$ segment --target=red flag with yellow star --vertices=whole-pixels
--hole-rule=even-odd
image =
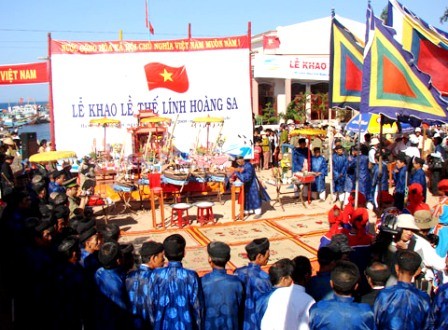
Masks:
[[[186,69],[184,66],[178,67],[174,67],[168,66],[162,63],[154,62],[148,64],[144,67],[149,90],[153,90],[157,88],[166,88],[179,93],[185,93],[189,88],[189,82]]]

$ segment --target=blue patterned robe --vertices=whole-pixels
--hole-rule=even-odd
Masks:
[[[448,283],[446,283],[439,287],[436,295],[433,300],[432,307],[433,314],[434,318],[434,329],[448,329]]]
[[[384,288],[378,295],[374,304],[375,321],[378,329],[399,329],[414,330],[433,329],[433,320],[431,310],[430,299],[428,294],[418,289],[412,284],[399,281],[396,285]]]
[[[95,272],[95,280],[98,290],[95,302],[97,328],[102,329],[121,329],[129,327],[130,323],[128,308],[128,302],[125,284],[126,273],[120,268],[108,269],[101,267]]]
[[[257,329],[261,329],[261,322],[266,311],[268,306],[269,300],[274,291],[278,288],[276,287],[272,287],[271,290],[264,294],[257,300],[256,305],[255,311],[257,323]]]
[[[170,261],[166,267],[156,269],[151,273],[149,284],[151,288],[149,295],[150,299],[150,318],[152,324],[155,330],[162,329],[166,330],[177,329],[202,329],[203,323],[203,296],[199,278],[195,271],[183,268],[181,262]]]
[[[355,190],[356,178],[357,157],[357,156],[350,155],[348,157],[347,176],[345,182],[345,186],[344,191],[346,192],[350,192],[354,190]]]
[[[370,170],[368,166],[369,166],[369,160],[367,155],[359,155],[359,192],[363,194],[366,198],[367,199],[365,200],[372,201],[372,194],[371,190],[372,186],[372,180]]]
[[[389,181],[388,183],[389,177],[389,171],[386,163],[384,161],[382,164],[382,171],[381,180],[380,182],[379,171],[379,164],[377,163],[374,164],[372,178],[372,193],[377,189],[378,183],[379,185],[379,191],[388,191],[389,187]]]
[[[259,185],[253,165],[248,161],[246,161],[243,166],[243,172],[235,172],[238,179],[244,183],[244,211],[253,211],[257,209],[261,209],[262,201],[268,201],[270,200],[269,196],[264,188],[260,185]]]
[[[334,192],[339,193],[340,193],[344,192],[346,176],[347,175],[348,161],[348,160],[345,154],[340,155],[336,154],[338,153],[334,153],[333,156],[333,174]]]
[[[412,174],[409,181],[409,185],[413,183],[418,183],[422,186],[423,190],[424,201],[426,201],[427,193],[426,176],[423,170],[424,169],[418,169]]]
[[[244,325],[243,323],[243,330],[250,330],[257,329],[258,322],[256,312],[256,304],[259,298],[265,293],[269,292],[272,287],[268,274],[261,269],[260,265],[251,262],[247,265],[236,269],[234,273],[244,284],[245,296]]]
[[[327,163],[326,159],[322,156],[316,157],[314,156],[311,158],[312,160],[311,172],[318,172],[322,173],[319,176],[315,177],[315,181],[312,185],[312,190],[321,193],[319,192],[325,191],[326,188],[325,183],[325,177],[327,174]]]
[[[303,153],[300,148],[293,148],[292,155],[292,172],[296,172],[304,170],[309,170],[307,169],[303,169],[304,162],[306,158],[306,154]]]
[[[139,329],[148,328],[150,323],[149,310],[149,290],[150,292],[149,279],[153,270],[145,264],[141,264],[136,270],[132,271],[127,275],[126,282],[126,288],[129,300],[129,307],[134,319],[133,322],[135,328]]]
[[[398,173],[394,172],[393,175],[393,179],[395,183],[395,192],[402,194],[405,194],[406,186],[407,188],[406,179],[406,175],[407,167],[405,166],[403,166],[399,171]]]
[[[367,304],[354,302],[354,297],[344,297],[335,294],[331,299],[319,301],[310,308],[310,330],[321,329],[339,329],[350,330],[367,329],[365,330],[375,329],[374,316],[371,307]]]
[[[213,271],[205,275],[201,278],[201,283],[204,294],[205,317],[204,322],[204,330],[212,329],[229,330],[241,328],[244,308],[244,291],[242,283],[237,276],[228,275],[225,269],[213,269]]]

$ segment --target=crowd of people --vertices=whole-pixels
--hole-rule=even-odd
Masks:
[[[86,157],[81,165],[79,176],[72,175],[69,164],[63,164],[62,169],[52,171],[37,165],[26,169],[27,183],[20,187],[9,165],[14,156],[7,146],[2,152],[1,185],[3,208],[0,224],[1,260],[0,276],[4,290],[13,303],[13,329],[314,329],[448,329],[448,287],[446,259],[448,247],[448,181],[445,177],[444,162],[446,158],[442,132],[435,132],[430,140],[427,133],[419,146],[420,130],[416,129],[414,135],[401,137],[389,142],[367,134],[360,143],[347,137],[337,138],[331,147],[327,141],[288,136],[288,126],[283,124],[277,134],[279,151],[284,144],[292,146],[291,155],[292,174],[308,170],[317,176],[312,188],[319,200],[326,201],[325,176],[330,172],[326,154],[332,151],[334,195],[330,197],[334,203],[328,211],[329,231],[322,236],[317,256],[319,270],[313,275],[310,259],[299,255],[292,259],[279,258],[266,271],[270,256],[269,238],[257,238],[245,246],[249,263],[231,273],[225,268],[231,257],[231,247],[225,242],[212,241],[207,247],[210,272],[201,277],[194,271],[182,266],[187,241],[179,234],[170,235],[163,242],[145,241],[137,252],[132,244],[120,244],[120,228],[113,223],[98,227],[88,201],[95,185],[94,165]],[[231,181],[238,180],[249,186],[245,190],[245,213],[261,216],[261,202],[269,199],[257,177],[256,167],[251,160],[238,157]],[[267,168],[280,165],[283,156],[280,152],[274,157],[266,152]],[[373,229],[369,220],[369,208],[377,212],[378,220]],[[389,193],[388,168],[393,170],[394,191]],[[427,205],[429,192],[439,199],[436,205]],[[359,182],[358,196],[355,191],[355,182]]]

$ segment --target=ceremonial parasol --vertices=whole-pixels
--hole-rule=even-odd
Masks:
[[[44,152],[32,155],[29,159],[30,162],[35,163],[44,163],[55,162],[62,159],[74,158],[76,157],[76,153],[72,151],[47,151],[49,152]]]
[[[201,124],[201,123],[205,124],[205,125],[207,129],[207,135],[206,146],[207,152],[208,154],[209,146],[209,130],[211,123],[215,123],[219,125],[223,125],[224,121],[224,118],[220,117],[213,117],[208,116],[204,117],[198,117],[193,119],[193,123],[197,124]]]
[[[327,135],[327,131],[322,129],[310,128],[304,128],[300,129],[297,129],[293,130],[288,134],[291,136],[300,136],[298,135],[307,136],[312,136],[323,135]]]
[[[102,118],[98,118],[92,119],[88,122],[90,126],[94,126],[103,127],[104,131],[103,144],[103,151],[106,152],[106,128],[109,127],[119,127],[121,124],[120,120],[111,118],[104,117]]]
[[[171,119],[166,117],[152,116],[150,117],[144,117],[140,119],[140,123],[144,124],[151,123],[160,123],[167,122],[171,121]]]

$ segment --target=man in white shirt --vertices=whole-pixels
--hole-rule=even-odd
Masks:
[[[415,135],[418,139],[418,148],[420,151],[421,154],[423,150],[423,144],[424,138],[422,134],[421,133],[421,129],[422,128],[418,127],[416,128],[415,129]]]
[[[373,138],[370,143],[370,148],[368,154],[369,163],[373,164],[372,165],[376,163],[375,155],[378,149],[379,144],[380,142],[378,138]]]
[[[421,256],[423,264],[422,270],[425,275],[425,280],[432,281],[434,278],[434,274],[432,270],[443,271],[447,268],[445,259],[438,256],[435,250],[426,239],[416,234],[420,229],[416,223],[413,215],[407,214],[401,214],[397,216],[396,225],[400,232],[400,235],[397,240],[393,241],[390,245],[386,257],[387,263],[392,271],[395,269],[390,266],[394,265],[395,259],[394,255],[397,249],[405,250],[406,249],[412,250],[416,252]],[[394,285],[394,279],[392,276],[389,280],[387,285]]]
[[[407,147],[405,151],[404,151],[406,155],[412,159],[414,159],[414,157],[420,158],[420,151],[418,148],[419,141],[417,136],[415,135],[414,135],[410,137],[409,142],[410,146]]]
[[[302,256],[294,258],[294,271],[292,276],[294,282],[291,286],[277,288],[271,295],[269,299],[267,308],[261,322],[261,330],[268,330],[281,329],[287,330],[292,329],[309,330],[309,310],[315,301],[312,297],[305,292],[305,285],[311,274],[311,265],[309,259]]]
[[[393,155],[396,157],[402,152],[404,152],[407,148],[408,136],[406,135],[401,136],[403,137],[397,136],[396,143],[395,147],[393,151]]]

